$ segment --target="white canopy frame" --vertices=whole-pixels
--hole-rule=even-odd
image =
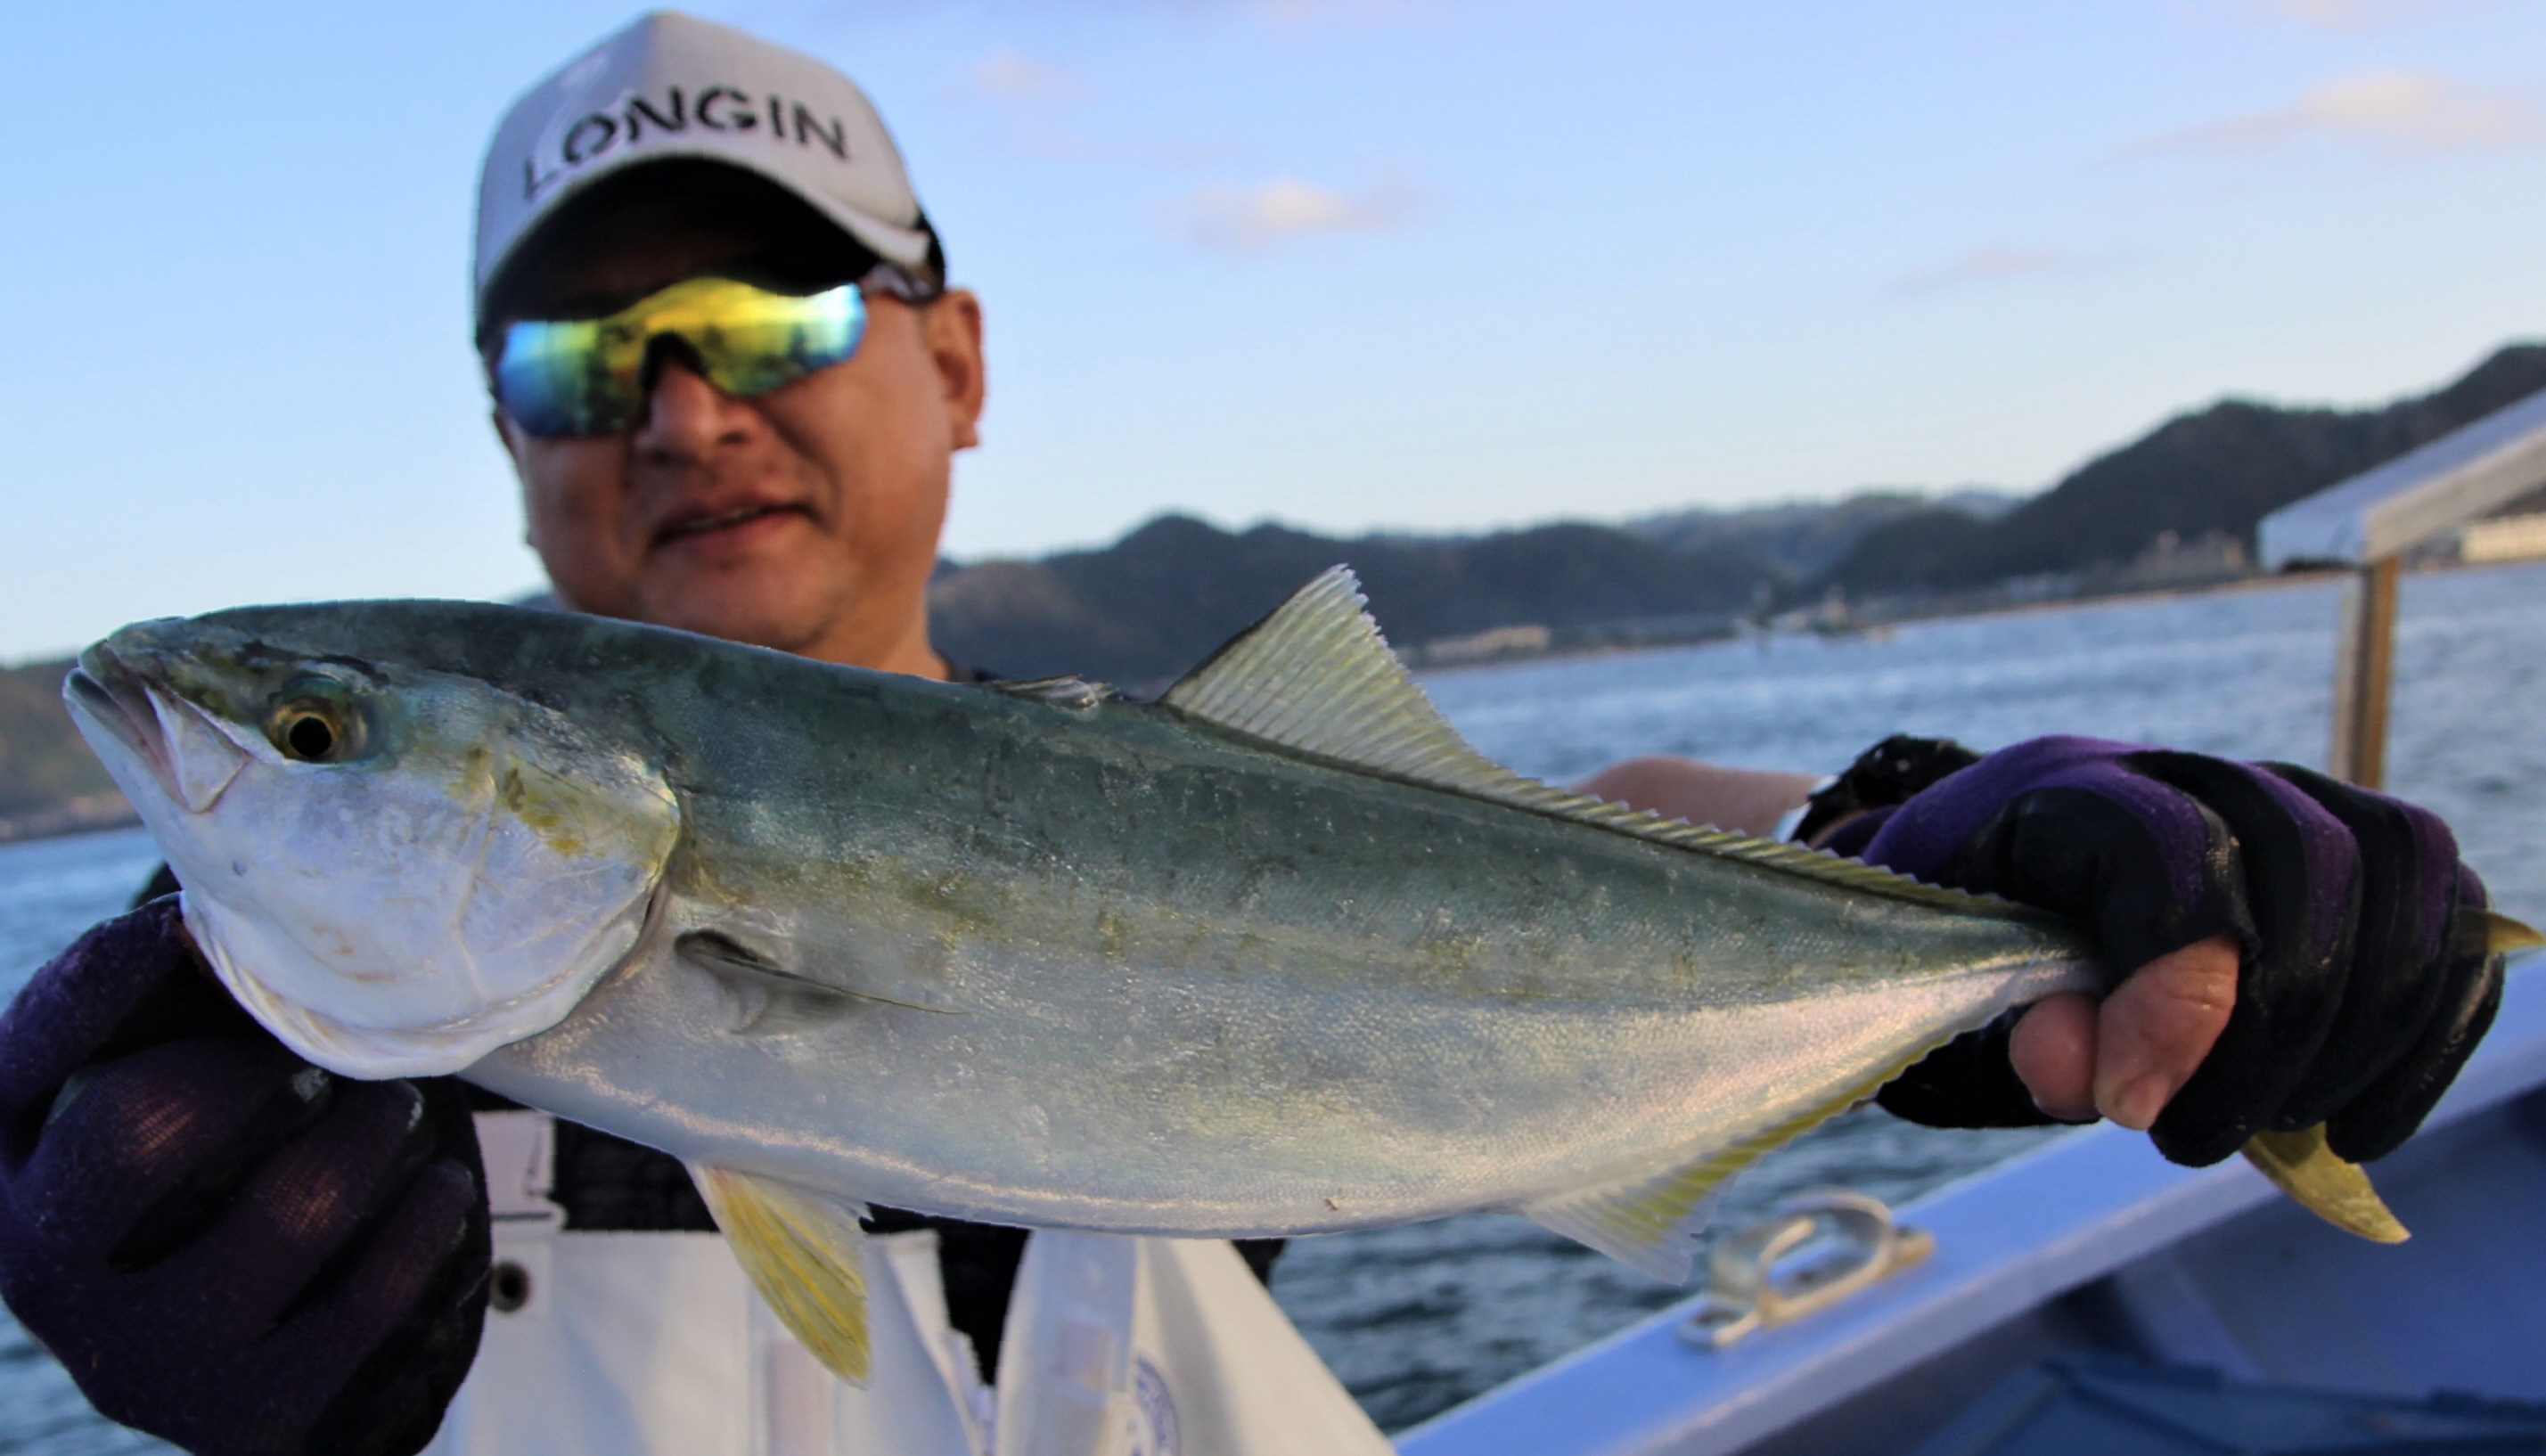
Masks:
[[[2371,789],[2383,785],[2401,557],[2412,548],[2486,515],[2546,483],[2546,390],[2542,390],[2382,465],[2273,512],[2259,523],[2259,555],[2266,570],[2305,564],[2339,564],[2354,568],[2342,604],[2329,768],[2336,776]]]

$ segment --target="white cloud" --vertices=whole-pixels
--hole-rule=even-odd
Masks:
[[[1411,7],[1411,0],[1247,0],[1247,7],[1261,17],[1278,24],[1296,24],[1331,18],[1352,22],[1376,21]]]
[[[1181,169],[1243,167],[1259,162],[1256,149],[1230,135],[1184,140],[1134,139],[1088,131],[1077,119],[1091,92],[1076,69],[1001,46],[946,84],[945,93],[956,102],[976,104],[976,114],[984,119],[983,138],[1003,150],[1042,160],[1096,164],[1126,164]]]
[[[2416,71],[2384,70],[2354,74],[2318,85],[2288,107],[2237,116],[2155,137],[2124,149],[2127,154],[2248,150],[2314,138],[2372,143],[2433,151],[2504,146],[2537,140],[2546,132],[2535,110],[2511,98],[2476,92],[2437,74]]]
[[[2462,12],[2470,8],[2461,0],[2246,0],[2245,8],[2249,14],[2314,30],[2343,33],[2366,31],[2378,27],[2446,19],[2450,12]]]
[[[2346,31],[2364,29],[2393,14],[2395,7],[2374,5],[2367,0],[2249,0],[2249,8],[2267,17],[2318,29]]]
[[[2097,263],[2068,250],[2054,246],[2022,247],[1993,245],[1976,248],[1937,265],[1912,271],[1895,280],[1890,291],[1909,297],[1945,291],[2001,284],[2024,279],[2075,274],[2091,270]]]
[[[1061,65],[1041,61],[1010,48],[999,48],[971,70],[966,77],[966,89],[976,96],[1004,102],[1074,102],[1084,98],[1084,90],[1074,75]]]
[[[1209,248],[1254,253],[1295,238],[1321,233],[1378,230],[1402,224],[1411,210],[1412,195],[1402,183],[1390,182],[1358,195],[1343,193],[1286,176],[1244,190],[1216,186],[1199,189],[1174,210],[1174,218],[1193,240]]]

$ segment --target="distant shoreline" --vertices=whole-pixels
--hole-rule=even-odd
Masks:
[[[2254,575],[2202,584],[2152,587],[2135,591],[2038,601],[1998,603],[1937,613],[1880,618],[1836,635],[1833,640],[1884,634],[1914,626],[2015,615],[2029,615],[2216,595],[2340,585],[2353,574],[2339,567]],[[1732,637],[1666,645],[1588,645],[1461,662],[1424,665],[1413,669],[1419,678],[1529,664],[1656,651],[1718,646],[1757,640],[1753,637]],[[2467,563],[2443,560],[2408,567],[2407,576],[2537,566],[2544,558]],[[1815,638],[1814,632],[1778,632],[1771,637],[1798,640]]]
[[[142,820],[120,795],[102,803],[102,796],[88,797],[55,807],[0,816],[0,844],[54,838],[137,826]]]
[[[2201,596],[2300,588],[2311,586],[2340,586],[2354,576],[2352,569],[2326,567],[2254,575],[2196,585],[2163,586],[2113,594],[2047,601],[2002,604],[1935,616],[1893,619],[1880,626],[1902,626],[1913,623],[2052,611]],[[2405,567],[2405,577],[2533,567],[2546,559],[2540,558],[2471,562],[2443,559],[2411,564]]]
[[[2114,605],[2339,582],[2345,573],[2334,571],[2310,571],[2245,577],[2198,585],[2166,586],[2093,596],[1976,605],[1939,612],[1875,618],[1826,634],[1808,629],[1746,633],[1667,644],[1589,644],[1412,667],[1419,678],[1530,664],[1658,651],[1727,646],[1768,639],[1846,641],[1888,635],[1908,627],[2016,615],[2042,614]]]

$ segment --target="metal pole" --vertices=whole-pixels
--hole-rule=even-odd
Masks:
[[[2329,766],[2332,775],[2372,790],[2383,786],[2393,655],[2393,636],[2400,570],[2397,557],[2391,557],[2365,563],[2346,586],[2341,611]]]

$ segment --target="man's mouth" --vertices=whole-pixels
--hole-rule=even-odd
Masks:
[[[656,546],[664,546],[744,526],[763,519],[784,514],[807,515],[803,507],[795,504],[762,502],[711,513],[686,514],[676,517],[658,530],[655,537]]]

